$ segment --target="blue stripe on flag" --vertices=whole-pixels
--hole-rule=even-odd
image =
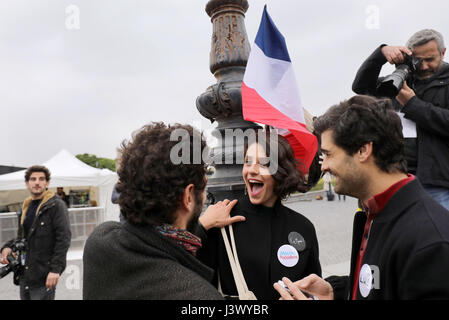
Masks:
[[[279,31],[272,20],[267,11],[265,5],[262,17],[260,26],[256,37],[255,42],[264,53],[267,56],[276,59],[291,62],[286,45],[285,39]]]

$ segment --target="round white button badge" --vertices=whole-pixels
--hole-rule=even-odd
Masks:
[[[364,264],[361,269],[360,271],[359,280],[359,289],[362,296],[362,297],[366,298],[369,294],[373,286],[373,276],[371,268],[368,264]]]
[[[277,255],[279,260],[281,264],[287,267],[291,267],[295,266],[298,262],[299,260],[299,256],[298,252],[293,246],[289,245],[282,245],[278,250]]]

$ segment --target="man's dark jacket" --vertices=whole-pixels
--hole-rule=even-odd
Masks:
[[[397,109],[404,113],[404,117],[415,122],[417,130],[417,138],[405,138],[405,155],[408,165],[408,171],[418,177],[422,184],[427,184],[438,187],[449,188],[449,64],[444,62],[438,72],[429,79],[416,82],[414,90],[416,95],[403,108],[394,98],[393,102]],[[379,96],[376,89],[378,82],[384,78],[378,78],[382,67],[387,61],[381,51],[381,45],[362,65],[358,71],[352,87],[353,91],[358,94],[365,94]]]
[[[30,229],[27,238],[26,263],[21,273],[20,277],[25,280],[26,285],[32,287],[41,287],[45,286],[47,276],[49,272],[61,274],[65,270],[66,264],[66,256],[71,240],[71,233],[67,207],[63,201],[50,191],[46,191],[40,205],[37,209],[35,218]],[[29,197],[24,202],[20,219],[18,234],[19,239],[24,238],[23,223],[30,203],[32,199]],[[13,239],[4,245],[2,249],[6,247],[11,247]]]
[[[182,300],[211,300],[223,298],[210,283],[213,273],[211,269],[201,263],[196,257],[180,246],[173,240],[162,235],[151,226],[138,226],[123,222],[105,222],[94,230],[86,242],[83,258],[84,271],[83,284],[83,299],[108,299],[119,299]]]
[[[429,196],[424,190],[416,178],[394,194],[383,210],[378,213],[372,224],[364,257],[361,265],[368,264],[374,272],[374,287],[364,299],[357,288],[357,299],[376,300],[396,300],[449,299],[449,277],[445,276],[449,269],[449,212]],[[351,272],[349,277],[333,277],[326,279],[333,285],[336,299],[348,299],[352,293],[354,272],[367,218],[365,212],[358,212],[355,217],[354,222],[351,263]]]

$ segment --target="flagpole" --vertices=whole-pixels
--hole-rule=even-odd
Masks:
[[[201,115],[213,122],[218,122],[217,127],[212,134],[220,142],[210,150],[215,173],[208,180],[208,192],[217,201],[227,198],[233,199],[243,194],[244,190],[244,182],[242,176],[242,163],[237,163],[237,155],[243,154],[243,144],[236,139],[225,139],[226,133],[233,132],[238,134],[249,129],[261,128],[253,122],[244,121],[242,112],[241,86],[250,51],[250,47],[244,22],[245,14],[249,6],[247,0],[210,0],[206,5],[206,11],[210,18],[213,27],[210,56],[210,70],[217,80],[217,83],[213,84],[197,98],[196,103],[197,108]]]

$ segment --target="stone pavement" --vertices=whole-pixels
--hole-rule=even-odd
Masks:
[[[346,201],[339,201],[335,196],[336,200],[328,202],[324,196],[324,200],[301,201],[289,202],[285,205],[304,215],[314,224],[316,231],[319,244],[320,254],[320,261],[322,266],[323,278],[332,275],[345,275],[349,274],[352,239],[352,226],[353,220],[357,207],[357,199],[346,196]]]
[[[357,207],[357,199],[346,197],[346,201],[338,201],[338,198],[332,202],[328,202],[325,197],[322,201],[312,200],[304,200],[306,197],[300,197],[294,197],[287,201],[286,205],[302,214],[312,221],[316,229],[320,250],[320,259],[323,271],[323,276],[334,275],[343,275],[348,274],[352,233],[352,222],[355,211]],[[77,300],[82,299],[82,252],[70,250],[68,255],[67,268],[61,277],[56,290],[56,300]],[[19,287],[12,284],[12,273],[0,280],[0,300],[19,300]]]

